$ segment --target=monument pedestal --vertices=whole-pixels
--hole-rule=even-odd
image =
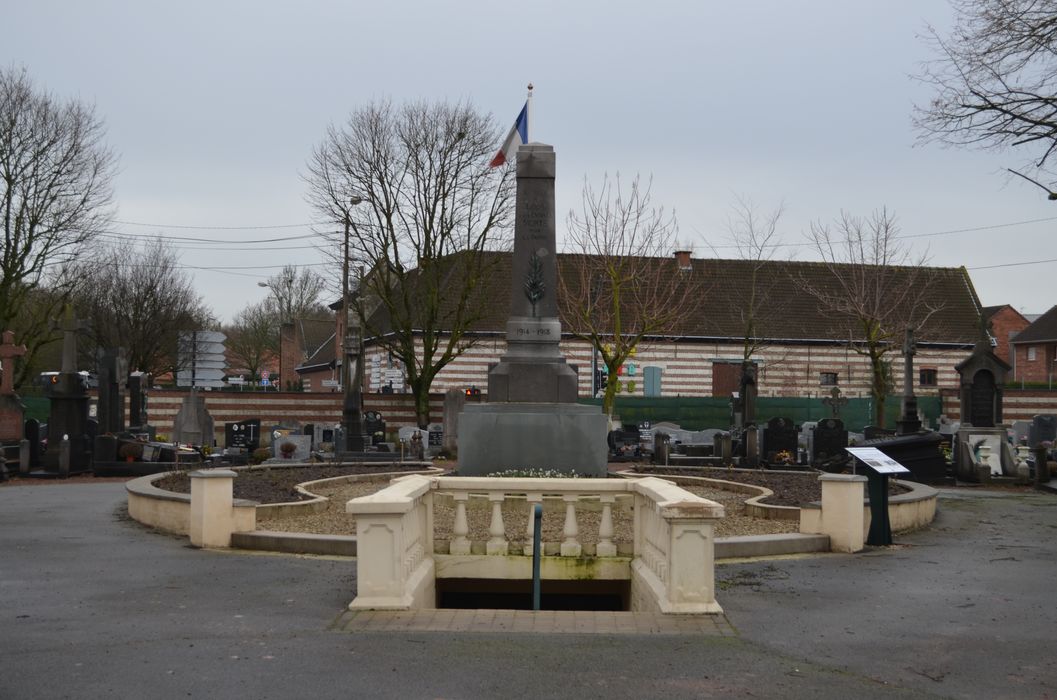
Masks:
[[[604,438],[607,419],[596,406],[574,404],[530,403],[488,403],[466,405],[459,419],[459,443],[458,472],[460,476],[478,476],[514,469],[542,469],[576,473],[583,476],[605,476],[607,464],[607,446]]]
[[[517,157],[517,187],[515,211],[515,240],[512,260],[510,312],[506,326],[507,350],[500,362],[489,370],[487,404],[466,405],[458,420],[458,474],[475,476],[516,469],[553,470],[587,476],[605,476],[607,460],[607,419],[598,406],[576,405],[578,386],[576,371],[567,364],[560,350],[561,328],[558,311],[554,197],[555,155],[552,146],[532,143],[520,146]]]

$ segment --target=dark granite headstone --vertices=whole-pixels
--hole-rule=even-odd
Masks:
[[[758,391],[756,377],[756,367],[752,362],[747,362],[742,364],[742,372],[740,380],[740,392],[743,426],[747,428],[756,425],[756,401]]]
[[[118,441],[116,437],[110,434],[97,436],[94,441],[94,463],[98,464],[106,462],[113,462],[117,460]]]
[[[874,426],[865,426],[863,430],[864,440],[873,440],[881,438],[895,436],[896,434],[896,430]]]
[[[819,421],[813,432],[811,461],[814,466],[824,465],[830,467],[842,466],[847,460],[849,454],[844,450],[848,445],[848,432],[845,428],[843,421],[838,418],[826,418]]]
[[[142,372],[134,372],[129,374],[127,382],[129,394],[129,426],[134,429],[145,427],[149,423],[147,408],[150,375]]]
[[[1043,442],[1048,442],[1052,443],[1057,442],[1057,416],[1041,414],[1033,416],[1028,435],[1028,447],[1034,447]]]
[[[777,453],[788,452],[790,460],[795,460],[797,454],[798,438],[798,432],[794,423],[790,419],[779,417],[773,417],[766,424],[763,435],[763,453],[768,463],[774,463]]]
[[[372,444],[378,444],[385,441],[385,435],[386,425],[380,413],[376,411],[366,411],[364,414],[364,427],[365,433],[371,437]]]
[[[61,476],[88,471],[91,465],[92,445],[88,438],[89,399],[84,378],[77,372],[77,334],[86,327],[69,316],[59,327],[64,335],[61,372],[51,377],[47,392],[50,402],[47,449],[41,458],[45,472],[57,473]]]
[[[24,425],[24,438],[28,443],[29,448],[28,467],[32,469],[41,467],[42,445],[42,439],[43,435],[40,422],[36,419],[27,419]]]
[[[247,419],[241,421],[225,424],[225,447],[243,449],[252,452],[260,447],[260,419]]]
[[[112,348],[100,351],[97,363],[97,373],[99,382],[98,393],[98,407],[97,416],[102,433],[119,433],[125,431],[125,389],[128,379],[128,363],[125,357],[124,348]]]

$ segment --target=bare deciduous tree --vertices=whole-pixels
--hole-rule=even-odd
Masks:
[[[260,375],[260,371],[267,359],[278,353],[278,330],[276,314],[269,308],[266,302],[246,306],[236,315],[232,324],[224,329],[227,336],[226,347],[251,375],[251,379],[256,380]]]
[[[338,261],[347,264],[345,249],[367,268],[360,292],[352,302],[367,339],[403,362],[407,382],[415,396],[418,425],[429,423],[429,391],[436,374],[469,347],[473,339],[465,334],[486,311],[473,294],[493,257],[484,253],[501,242],[508,226],[512,199],[512,168],[491,169],[486,166],[500,139],[499,129],[491,116],[481,115],[470,104],[414,103],[397,108],[386,102],[357,109],[342,127],[330,126],[321,144],[314,149],[307,166],[308,199],[320,216],[342,228],[349,240],[333,239]]]
[[[48,94],[37,91],[24,70],[0,70],[0,216],[4,238],[0,261],[0,330],[11,328],[29,351],[15,384],[20,384],[39,347],[51,337],[46,324],[67,301],[74,277],[63,274],[66,266],[108,221],[116,159],[103,142],[105,129],[92,108],[74,100],[62,102]],[[50,304],[50,308],[35,308],[32,314],[24,313],[32,298],[33,304]],[[46,285],[48,294],[35,293]]]
[[[779,244],[778,225],[784,211],[784,204],[780,204],[770,211],[762,211],[749,197],[737,196],[726,223],[727,237],[737,258],[748,263],[749,278],[739,292],[747,287],[749,295],[735,297],[727,295],[725,308],[715,310],[729,314],[734,326],[741,329],[743,369],[759,351],[770,343],[769,327],[786,313],[786,304],[772,292],[780,280],[765,271],[776,252]]]
[[[1032,154],[1033,167],[1044,171],[1057,146],[1057,4],[1050,0],[950,0],[956,16],[956,23],[949,37],[941,37],[935,29],[929,28],[928,39],[939,56],[923,66],[921,79],[935,87],[936,95],[928,105],[916,108],[915,122],[923,138],[953,145],[999,148],[1020,147]]]
[[[77,282],[74,308],[89,326],[86,350],[124,346],[130,369],[157,375],[178,370],[178,333],[208,327],[214,323],[210,312],[194,289],[190,278],[179,266],[176,253],[163,240],[145,243],[142,249],[121,245],[103,246],[92,257],[80,260],[71,267]]]
[[[888,353],[899,350],[905,329],[918,329],[944,305],[932,297],[937,275],[927,266],[928,254],[915,256],[899,239],[895,218],[883,209],[865,219],[844,213],[831,225],[812,223],[809,238],[822,259],[827,274],[799,279],[799,287],[817,302],[821,312],[830,316],[847,339],[848,347],[868,360],[870,373],[875,425],[883,427],[885,401],[893,387]]]
[[[265,303],[267,308],[276,316],[276,322],[292,322],[298,319],[320,316],[325,310],[320,298],[326,286],[324,279],[308,268],[299,268],[294,265],[285,265],[281,272],[269,278],[265,284],[270,290],[270,294]]]
[[[564,330],[590,343],[609,371],[603,399],[603,411],[611,415],[620,380],[617,371],[645,339],[675,332],[699,303],[702,283],[687,269],[681,269],[673,257],[678,227],[674,217],[651,205],[650,186],[643,187],[636,177],[626,192],[622,191],[619,176],[613,184],[607,177],[596,192],[585,180],[581,212],[570,211],[567,221],[568,248],[576,253],[564,256],[559,277],[559,308]]]

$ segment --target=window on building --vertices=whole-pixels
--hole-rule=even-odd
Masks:
[[[919,370],[919,385],[925,387],[937,386],[938,382],[938,371],[934,368],[923,368]]]
[[[1027,350],[1027,361],[1036,361],[1036,347],[1030,346]]]
[[[820,372],[820,385],[825,386],[836,386],[838,383],[838,373],[834,372]]]

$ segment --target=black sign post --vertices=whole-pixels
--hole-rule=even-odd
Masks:
[[[845,448],[855,458],[857,463],[864,466],[868,480],[867,489],[870,503],[871,515],[870,527],[865,543],[873,546],[885,546],[893,543],[888,509],[888,481],[891,474],[910,473],[910,470],[889,457],[875,447]]]

